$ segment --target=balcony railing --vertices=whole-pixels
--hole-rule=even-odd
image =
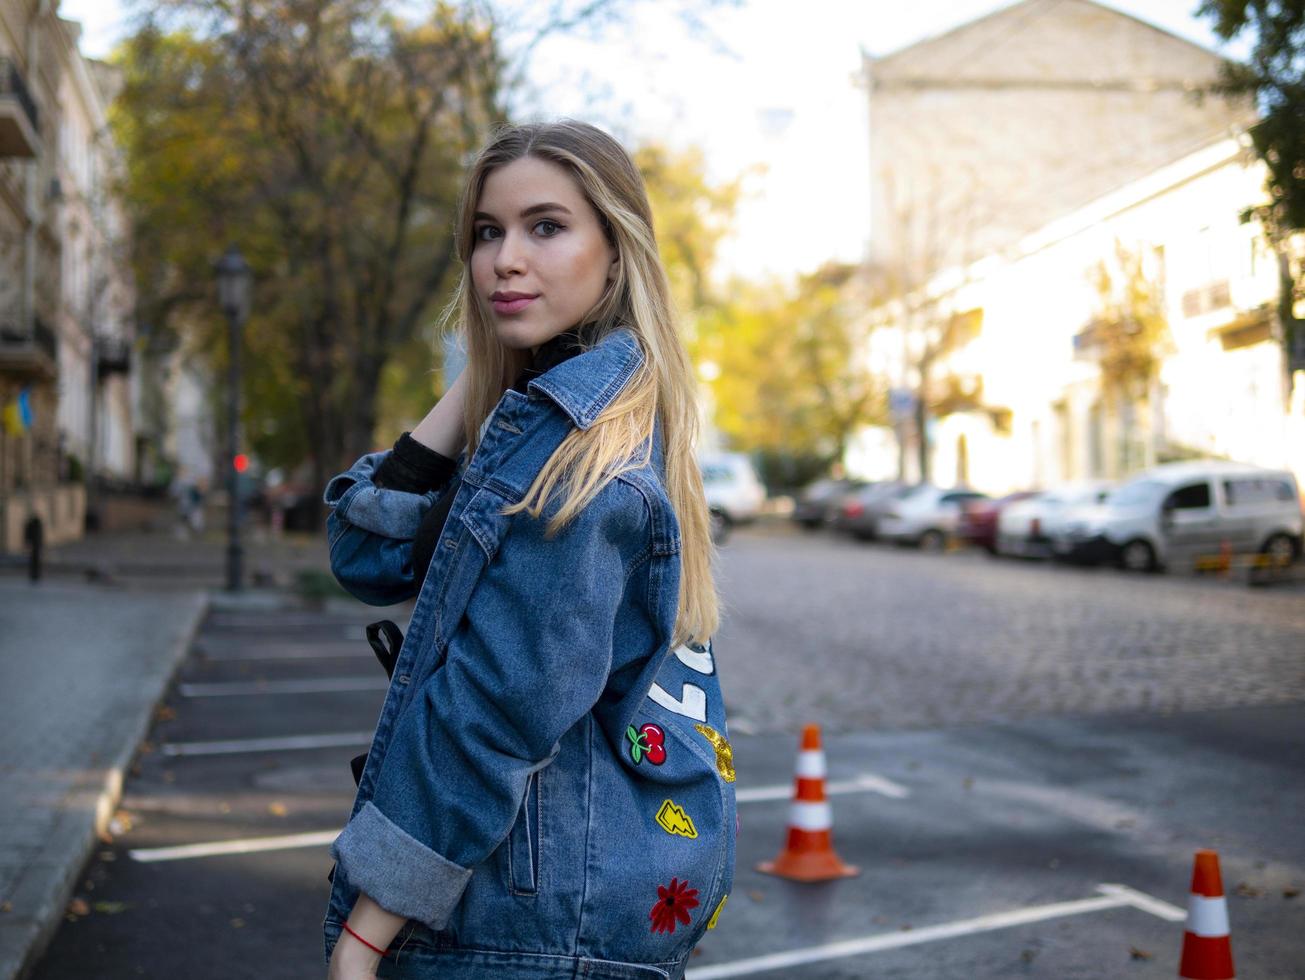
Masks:
[[[10,319],[0,323],[0,374],[9,374],[20,377],[31,376],[50,378],[56,377],[58,362],[58,336],[42,319],[35,318],[29,331]]]
[[[100,337],[96,339],[98,376],[102,379],[111,374],[119,373],[126,374],[130,372],[131,345],[123,339],[112,337]]]
[[[46,354],[52,363],[58,364],[58,335],[53,329],[39,317],[35,317],[33,327],[33,339],[37,348]]]
[[[35,102],[15,62],[8,58],[0,58],[0,156],[32,157],[36,155],[39,137],[39,113]],[[18,112],[6,107],[6,103],[17,108]]]

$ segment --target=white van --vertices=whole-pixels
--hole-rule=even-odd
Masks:
[[[1082,513],[1053,537],[1053,553],[1068,560],[1113,561],[1126,569],[1150,571],[1225,553],[1266,553],[1286,565],[1301,555],[1303,527],[1302,504],[1297,484],[1291,472],[1222,461],[1195,461],[1160,465],[1141,474],[1114,490],[1101,506]]]
[[[700,455],[699,462],[707,502],[713,520],[722,523],[721,532],[736,524],[748,523],[759,515],[766,498],[766,491],[748,456],[741,453],[715,453]]]

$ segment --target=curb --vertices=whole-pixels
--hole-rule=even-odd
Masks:
[[[33,910],[23,915],[28,921],[13,926],[19,940],[10,948],[0,948],[0,980],[23,980],[39,960],[59,926],[83,868],[100,841],[120,801],[126,773],[151,726],[155,710],[171,686],[175,673],[190,647],[210,604],[207,592],[195,592],[194,606],[184,624],[172,651],[169,668],[157,675],[158,684],[129,732],[130,736],[112,748],[113,754],[105,768],[96,770],[93,777],[69,790],[69,798],[91,802],[92,819],[86,820],[87,807],[70,807],[46,843],[48,859],[30,867],[13,892],[16,908]]]

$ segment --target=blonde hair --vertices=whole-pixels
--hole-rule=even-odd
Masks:
[[[592,125],[566,120],[560,122],[509,126],[495,132],[470,169],[460,205],[456,244],[463,268],[454,307],[469,355],[465,422],[469,458],[478,445],[480,425],[497,404],[502,391],[528,363],[530,352],[508,349],[497,339],[484,302],[472,287],[470,261],[475,242],[474,217],[486,178],[493,169],[528,156],[564,167],[593,208],[618,256],[616,277],[594,308],[582,318],[584,341],[595,344],[619,326],[632,329],[643,354],[642,363],[620,393],[587,430],[571,430],[541,470],[521,502],[505,508],[506,515],[525,511],[538,520],[555,492],[560,503],[546,530],[552,535],[569,523],[617,474],[649,463],[654,419],[661,419],[665,460],[665,488],[680,526],[681,572],[673,642],[707,642],[719,625],[719,601],[712,574],[713,551],[706,500],[696,454],[699,415],[694,371],[678,332],[666,274],[660,259],[644,182],[630,157],[615,139]]]

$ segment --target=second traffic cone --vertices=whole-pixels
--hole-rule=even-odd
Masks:
[[[843,863],[832,847],[832,816],[825,792],[826,765],[818,725],[807,725],[803,731],[801,750],[797,758],[795,791],[792,803],[785,847],[774,861],[760,863],[756,870],[797,881],[813,882],[853,876],[860,873],[860,869]]]
[[[1196,853],[1179,973],[1179,977],[1191,980],[1232,980],[1235,976],[1231,952],[1229,923],[1217,852],[1210,850],[1201,850]]]

